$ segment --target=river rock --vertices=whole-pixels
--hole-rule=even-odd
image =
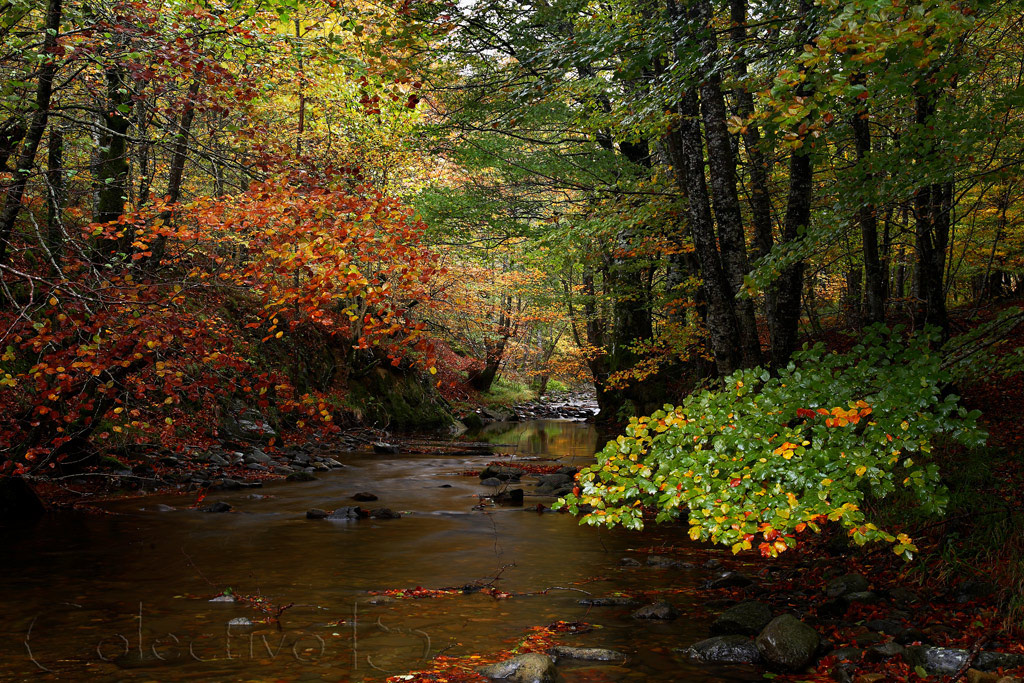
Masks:
[[[541,494],[562,495],[560,491],[571,492],[573,485],[573,477],[565,474],[549,474],[539,476],[536,492]]]
[[[361,518],[367,516],[367,512],[356,506],[345,506],[347,507],[338,508],[327,516],[327,519],[332,520],[352,520]]]
[[[503,485],[503,481],[495,477],[489,477],[480,481],[481,485],[495,487]]]
[[[730,664],[753,664],[761,661],[761,655],[754,641],[743,635],[725,635],[712,637],[694,644],[685,651],[689,657],[707,663]]]
[[[21,477],[8,477],[0,476],[0,523],[10,521],[24,522],[36,520],[45,514],[46,510],[33,488]]]
[[[634,558],[628,557],[624,557],[620,559],[619,565],[625,567],[638,567],[642,566],[641,562]]]
[[[352,496],[352,499],[361,502],[377,501],[379,497],[372,493],[366,492],[358,492]]]
[[[496,478],[503,481],[519,481],[524,471],[517,468],[504,466],[497,466],[491,465],[486,467],[481,471],[479,476],[481,480],[492,478]]]
[[[592,661],[616,661],[625,659],[625,655],[620,652],[608,649],[600,648],[588,648],[565,646],[555,646],[547,650],[548,654],[556,659],[570,659]]]
[[[327,511],[320,509],[315,508],[307,510],[306,515],[306,519],[325,519],[330,515]]]
[[[254,410],[245,410],[236,416],[226,415],[220,430],[229,440],[253,443],[269,443],[271,439],[278,438],[276,432],[263,415]]]
[[[501,662],[478,668],[477,672],[488,678],[508,681],[512,683],[554,683],[556,675],[556,671],[553,660],[548,656],[537,653],[527,653]]]
[[[218,501],[199,509],[200,511],[210,513],[224,513],[232,510],[232,505],[222,501]]]
[[[377,519],[398,519],[402,517],[402,515],[388,508],[381,507],[371,510],[369,513],[370,518]]]
[[[816,630],[790,614],[783,614],[770,622],[756,638],[755,643],[763,659],[772,667],[789,671],[800,671],[812,662],[820,644],[820,638]]]
[[[399,446],[382,442],[377,442],[372,445],[374,452],[380,454],[399,454],[401,450]]]
[[[292,472],[286,476],[286,481],[297,482],[305,482],[316,481],[317,479],[313,474],[303,471],[296,472]]]
[[[926,646],[912,646],[905,648],[903,655],[904,660],[912,667],[920,666],[930,673],[943,674],[951,674],[956,672],[962,667],[968,655],[968,651],[961,649]],[[1024,655],[985,651],[979,653],[973,664],[974,668],[983,671],[991,671],[999,668],[1010,669],[1024,665]]]
[[[230,620],[227,624],[228,633],[236,633],[249,631],[254,629],[256,624],[246,617],[239,617]]]
[[[331,468],[342,468],[346,466],[337,460],[333,458],[326,458],[323,460],[323,464],[324,464]]]
[[[209,457],[209,461],[215,465],[221,467],[226,467],[230,465],[229,461],[220,455],[216,453],[212,453]]]
[[[861,575],[850,573],[836,578],[829,581],[825,588],[826,595],[831,598],[835,598],[848,595],[848,594],[868,591],[869,587],[869,583],[867,579]]]
[[[522,505],[524,500],[524,490],[519,488],[518,488],[500,492],[492,496],[492,500],[496,503],[504,505]]]
[[[679,616],[678,613],[672,605],[664,601],[659,601],[640,608],[631,614],[632,619],[655,620],[673,620]]]
[[[237,601],[233,595],[222,594],[211,599],[207,602],[222,603],[233,603]]]
[[[736,634],[753,636],[761,632],[772,619],[772,611],[766,604],[756,601],[746,601],[729,608],[714,621],[711,627],[711,634],[716,635],[729,635]]]
[[[479,409],[480,411],[481,417],[487,420],[501,422],[509,421],[513,417],[512,413],[503,410],[486,407],[483,407]]]
[[[890,642],[881,643],[868,647],[864,655],[866,660],[870,662],[881,662],[903,654],[905,649],[903,646],[895,642],[889,641]]]

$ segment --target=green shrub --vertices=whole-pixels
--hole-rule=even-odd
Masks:
[[[938,338],[930,332],[901,340],[897,329],[875,326],[867,330],[861,343],[846,354],[826,353],[820,344],[796,353],[791,363],[774,378],[762,369],[741,370],[724,379],[724,389],[691,394],[679,407],[668,405],[648,417],[632,418],[625,434],[610,443],[598,454],[596,463],[578,473],[578,490],[558,503],[576,514],[581,503],[594,507],[582,518],[582,523],[642,529],[644,508],[655,508],[658,522],[688,517],[691,538],[729,545],[735,553],[757,545],[763,555],[773,556],[797,544],[798,535],[829,520],[844,526],[857,544],[880,540],[893,543],[895,552],[909,559],[916,548],[906,534],[891,535],[867,518],[861,507],[866,498],[883,498],[903,486],[925,512],[941,515],[948,499],[935,464],[929,462],[935,436],[946,434],[970,446],[983,443],[986,435],[975,425],[979,413],[958,407],[956,395],[941,396],[948,376],[940,367],[940,356],[929,347]]]

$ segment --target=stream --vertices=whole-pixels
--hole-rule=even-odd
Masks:
[[[211,515],[191,508],[193,496],[153,496],[105,503],[107,514],[55,512],[30,529],[3,529],[0,544],[0,680],[201,681],[374,681],[427,666],[431,657],[489,653],[514,646],[531,628],[561,620],[587,622],[598,627],[587,633],[564,636],[566,645],[613,648],[628,655],[624,663],[558,662],[564,681],[733,681],[761,679],[752,668],[700,666],[673,650],[707,637],[708,616],[697,617],[687,590],[708,579],[709,571],[699,567],[719,551],[687,544],[682,528],[660,528],[642,534],[582,527],[569,515],[536,511],[538,501],[550,506],[552,499],[531,496],[533,477],[524,475],[525,506],[476,508],[479,496],[491,492],[477,477],[459,475],[498,458],[580,466],[592,462],[599,438],[594,426],[583,422],[538,420],[492,425],[475,438],[496,442],[500,456],[378,455],[364,452],[331,454],[347,466],[307,483],[272,482],[260,489],[213,493],[205,500],[231,503],[232,512]],[[630,608],[580,606],[580,598],[671,587],[680,591],[666,596],[682,615],[672,622],[638,622],[630,619]],[[357,505],[350,496],[367,490],[380,500],[363,506],[385,506],[403,514],[402,519],[343,521],[305,519],[306,509]],[[409,600],[373,595],[369,592],[419,587],[440,588],[492,581],[507,593],[533,593],[501,600],[480,592]],[[237,595],[260,596],[272,613],[289,604],[277,625],[226,626],[231,619],[265,617],[249,603],[209,601],[228,589]],[[620,567],[623,556],[644,561],[651,548],[689,548],[673,558],[692,561],[698,568]]]

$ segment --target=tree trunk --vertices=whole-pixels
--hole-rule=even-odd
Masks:
[[[952,188],[950,183],[931,183],[918,188],[914,196],[915,228],[915,241],[917,254],[916,273],[919,297],[924,303],[922,324],[937,326],[941,331],[943,341],[948,338],[949,328],[943,279],[946,248],[949,234]],[[915,122],[922,129],[929,125],[935,110],[935,93],[919,93],[916,98]],[[926,163],[928,157],[936,153],[932,150],[921,154],[922,162]]]
[[[708,155],[708,165],[714,214],[717,219],[719,249],[731,296],[735,299],[742,287],[748,268],[742,216],[737,189],[735,149],[727,129],[727,112],[719,74],[712,72],[700,87],[700,105],[704,126]],[[752,300],[746,298],[733,301],[740,334],[738,338],[743,365],[748,367],[760,364],[762,359]],[[706,55],[717,54],[717,45],[711,30],[711,8],[707,0],[702,0],[698,5],[706,32],[701,47]]]
[[[691,233],[701,271],[702,289],[707,307],[706,324],[718,372],[723,376],[730,374],[742,365],[742,353],[735,342],[741,337],[735,310],[732,290],[719,254],[704,170],[703,142],[701,138],[696,94],[692,91],[685,94],[680,104],[681,119],[678,124],[679,147],[676,162],[676,174],[688,201]]]
[[[794,263],[784,269],[773,286],[772,310],[768,320],[771,337],[771,366],[777,369],[785,366],[796,347],[800,313],[800,304],[804,264],[802,260]],[[782,235],[784,242],[791,243],[799,239],[801,229],[807,227],[810,219],[813,173],[810,151],[806,144],[799,149],[794,150],[791,157],[789,170],[790,178],[788,200]]]
[[[885,284],[886,276],[879,258],[877,212],[873,201],[864,201],[858,211],[858,220],[861,231],[864,266],[865,314],[865,323],[881,323],[885,321]],[[868,108],[866,104],[853,114],[852,122],[856,151],[859,163],[863,165],[870,163],[871,143]],[[864,187],[871,191],[874,184],[874,174],[865,167],[862,181]],[[863,78],[858,78],[856,82],[863,82]]]
[[[109,223],[117,221],[123,216],[128,194],[129,162],[127,147],[127,134],[131,123],[125,111],[130,111],[131,97],[125,81],[122,68],[116,65],[106,68],[107,102],[102,116],[103,128],[100,132],[99,157],[96,173],[97,194],[93,217],[94,223]],[[116,239],[104,240],[99,247],[100,254],[106,259],[118,254],[127,255],[134,240],[134,233],[125,227],[125,233]]]
[[[35,161],[37,150],[47,125],[54,78],[58,64],[53,54],[56,49],[62,14],[62,0],[48,0],[43,41],[40,51],[41,64],[37,83],[33,116],[24,138],[13,178],[4,189],[6,194],[0,218],[0,265],[7,262],[9,245],[17,217],[21,208],[24,191]]]
[[[50,127],[46,176],[45,174],[47,197],[47,225],[46,244],[54,276],[59,270],[66,237],[63,222],[63,211],[67,201],[67,195],[63,157],[64,157],[64,137],[62,128],[58,125]]]

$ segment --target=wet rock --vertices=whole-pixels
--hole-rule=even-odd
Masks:
[[[715,558],[711,558],[706,561],[703,565],[704,568],[711,570],[719,569],[722,565],[722,563],[719,559]]]
[[[0,477],[0,522],[12,521],[21,522],[33,521],[44,515],[46,510],[43,504],[30,485],[21,477]]]
[[[484,427],[484,421],[478,413],[472,412],[460,418],[461,421],[468,431],[478,431]]]
[[[480,409],[480,415],[484,420],[502,422],[508,421],[513,417],[512,413],[498,409],[484,407]]]
[[[492,496],[492,500],[496,503],[504,505],[522,505],[524,500],[524,490],[519,488],[509,490],[500,492]]]
[[[262,415],[254,410],[245,410],[239,414],[226,416],[220,429],[222,435],[232,441],[254,443],[267,443],[278,436],[274,429]]]
[[[149,510],[160,512],[169,512],[177,509],[172,506],[164,504],[157,504],[150,508],[143,508]]]
[[[687,655],[693,659],[707,663],[728,664],[749,664],[761,662],[761,655],[754,641],[747,637],[740,635],[714,636],[694,644],[685,651]]]
[[[366,492],[358,492],[352,496],[352,499],[361,502],[377,501],[379,497],[372,493]]]
[[[620,559],[619,566],[630,567],[637,567],[642,566],[640,562],[634,558],[625,557]]]
[[[399,513],[395,512],[388,508],[377,508],[370,511],[369,514],[370,518],[377,519],[398,519],[403,516]]]
[[[903,656],[905,661],[912,667],[920,666],[930,673],[949,674],[957,672],[963,665],[968,655],[968,651],[961,649],[926,646],[911,646],[906,648]],[[974,668],[983,671],[990,671],[1000,668],[1009,669],[1024,665],[1024,655],[986,651],[978,654],[973,664]]]
[[[253,630],[256,626],[256,624],[246,617],[239,617],[230,620],[227,624],[228,633],[238,633]]]
[[[504,466],[492,466],[485,467],[481,472],[479,476],[481,480],[492,478],[498,479],[502,481],[520,481],[523,471],[517,468]]]
[[[868,648],[865,652],[865,659],[870,662],[881,662],[903,654],[905,648],[901,645],[891,641],[874,645]]]
[[[249,464],[244,467],[249,470],[255,471],[264,472],[270,471],[268,467],[257,463],[252,463],[254,464]]]
[[[236,602],[235,596],[231,595],[219,595],[209,600],[208,602],[221,603],[232,603]]]
[[[730,635],[734,634],[747,635],[758,635],[773,618],[772,610],[766,604],[756,601],[746,601],[729,608],[714,621],[711,627],[711,633],[715,635]]]
[[[480,481],[481,485],[495,487],[503,485],[503,481],[495,477],[489,477]]]
[[[714,589],[734,587],[744,587],[752,585],[753,581],[748,577],[738,572],[727,571],[714,578],[709,580],[706,584],[706,588]]]
[[[273,462],[272,458],[261,450],[255,448],[252,452],[244,456],[244,462],[247,464],[258,464],[267,465]]]
[[[854,647],[844,647],[832,651],[831,654],[835,657],[838,662],[859,662],[865,653],[865,649]]]
[[[548,656],[537,653],[530,653],[516,656],[505,661],[478,668],[477,672],[488,678],[508,681],[512,683],[554,683],[556,675],[556,671],[553,660]]]
[[[655,620],[673,620],[679,616],[679,614],[672,605],[664,601],[659,601],[642,607],[631,614],[632,619]]]
[[[556,659],[570,659],[592,661],[616,661],[625,659],[625,655],[620,652],[608,649],[600,648],[588,648],[564,646],[556,646],[548,649],[547,653]]]
[[[901,622],[891,619],[872,619],[864,623],[865,627],[871,630],[890,635],[895,635],[904,629]]]
[[[377,442],[372,445],[374,453],[383,454],[399,454],[401,450],[399,446],[382,442]]]
[[[258,488],[262,487],[262,482],[249,482],[230,479],[222,479],[214,481],[210,485],[210,490],[239,490],[249,488]]]
[[[307,510],[306,515],[306,519],[325,519],[330,515],[327,511],[320,509],[315,508]]]
[[[550,474],[548,475],[542,475],[537,478],[539,482],[536,489],[537,493],[557,494],[558,491],[568,488],[570,492],[574,482],[573,477],[565,474]]]
[[[852,573],[830,580],[825,588],[825,592],[828,597],[833,598],[844,596],[853,593],[863,592],[868,590],[869,586],[868,580],[861,575]]]
[[[910,627],[911,628],[902,629],[896,634],[895,641],[902,645],[910,645],[916,643],[922,643],[928,639],[927,635],[918,628]]]
[[[313,474],[303,471],[296,472],[293,472],[287,475],[286,480],[293,482],[305,482],[316,481],[317,479]]]
[[[326,458],[323,460],[323,464],[324,464],[331,468],[341,468],[346,467],[342,463],[337,460],[333,458]]]
[[[212,453],[209,457],[209,462],[217,466],[222,467],[226,467],[230,465],[229,461],[220,455],[216,453]]]
[[[633,598],[629,597],[611,596],[613,597],[607,597],[587,598],[579,600],[578,604],[585,606],[596,607],[633,607],[639,605],[639,601]]]
[[[858,603],[873,604],[883,602],[885,598],[882,594],[871,591],[859,591],[846,594],[842,597],[851,603],[860,602]]]
[[[335,510],[328,515],[326,519],[333,520],[353,520],[366,517],[368,513],[364,510],[356,506],[346,506]]]
[[[885,640],[885,636],[880,633],[870,631],[854,636],[854,639],[857,644],[861,646],[866,646],[879,643]]]
[[[558,474],[567,475],[573,478],[579,472],[579,468],[570,466],[562,466],[555,472]]]
[[[232,510],[232,506],[225,502],[219,501],[200,508],[200,511],[210,513],[224,513]]]
[[[756,638],[755,643],[762,657],[769,666],[786,671],[798,671],[803,669],[813,661],[820,644],[820,638],[816,630],[790,614],[783,614],[770,622]]]

